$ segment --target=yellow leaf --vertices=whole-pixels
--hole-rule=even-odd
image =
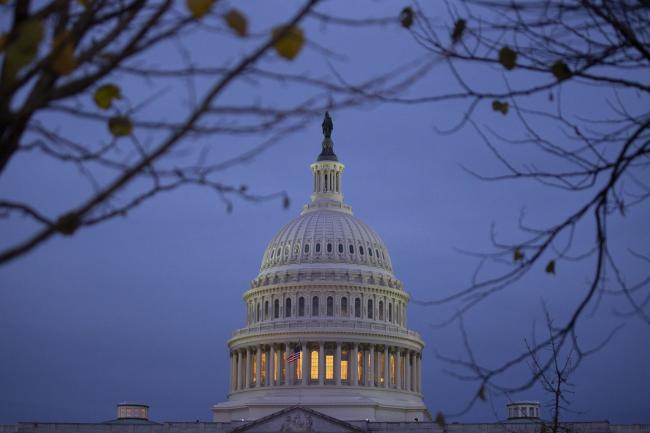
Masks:
[[[452,42],[456,43],[461,40],[462,37],[466,27],[466,21],[463,19],[457,19],[454,26],[451,36]]]
[[[214,3],[214,0],[186,0],[186,5],[193,17],[193,18],[198,20],[208,13]]]
[[[288,60],[293,60],[301,50],[304,43],[304,37],[303,30],[296,26],[294,26],[287,29],[284,27],[276,27],[273,31],[273,37],[276,38],[284,31],[284,35],[278,39],[274,45],[276,52],[282,57]]]
[[[414,20],[414,16],[413,11],[411,7],[407,6],[401,11],[400,16],[400,22],[403,27],[409,29],[412,25]]]
[[[231,9],[224,17],[225,20],[228,26],[232,29],[241,37],[247,36],[247,20],[245,16],[236,9]]]
[[[513,252],[513,260],[516,261],[521,261],[524,259],[524,255],[520,248],[516,248]]]
[[[77,67],[77,62],[74,53],[74,45],[68,32],[63,32],[55,35],[53,42],[53,52],[55,56],[52,62],[52,70],[59,75],[68,75]]]
[[[501,112],[504,115],[506,115],[508,111],[509,106],[508,102],[503,102],[496,100],[495,99],[492,103],[492,107],[493,111]]]
[[[39,46],[44,34],[42,25],[40,21],[36,19],[28,19],[19,25],[15,38],[6,48],[6,54],[5,63],[7,72],[10,77],[14,77],[20,69],[30,63],[38,53]]]
[[[552,74],[559,80],[563,80],[567,79],[571,77],[572,73],[568,66],[562,61],[557,61],[552,65],[551,70]]]
[[[444,415],[443,416],[442,412],[438,412],[436,415],[435,420],[436,424],[441,428],[444,428],[446,423]]]
[[[99,87],[95,92],[93,98],[94,101],[97,106],[102,109],[106,109],[110,108],[114,99],[121,99],[121,93],[120,89],[117,85],[113,84],[106,84]]]
[[[517,53],[507,46],[505,46],[500,49],[499,54],[499,62],[508,70],[513,70],[516,65]]]
[[[131,134],[133,129],[133,126],[129,118],[125,116],[115,116],[110,118],[108,123],[109,129],[112,135],[116,137],[127,136]]]
[[[556,261],[553,260],[549,261],[545,269],[545,272],[551,274],[555,275],[555,262]]]

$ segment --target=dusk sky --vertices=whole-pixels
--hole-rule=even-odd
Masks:
[[[56,236],[32,252],[0,267],[0,424],[28,421],[96,422],[114,418],[115,404],[126,400],[150,404],[152,420],[211,420],[210,406],[226,399],[229,376],[228,340],[233,331],[244,326],[246,310],[241,296],[258,272],[264,250],[276,232],[299,213],[312,191],[310,165],[321,150],[321,118],[313,118],[307,128],[288,136],[247,163],[235,166],[220,175],[223,182],[248,185],[250,192],[262,194],[286,191],[292,202],[285,210],[280,199],[255,204],[235,198],[231,214],[212,191],[193,187],[161,195],[120,218],[82,230],[69,237]],[[513,243],[522,236],[517,227],[522,209],[531,225],[550,224],[580,206],[585,195],[551,189],[534,182],[485,182],[471,176],[463,167],[491,175],[503,168],[470,125],[448,136],[435,131],[452,125],[463,115],[463,103],[442,103],[427,105],[372,104],[332,111],[334,148],[345,169],[342,194],[355,213],[385,240],[396,275],[414,300],[434,300],[469,286],[478,261],[462,251],[485,252],[491,249],[490,231],[493,223],[498,237]],[[587,348],[597,345],[617,326],[624,325],[601,351],[587,358],[572,376],[571,412],[564,419],[631,423],[650,422],[650,327],[636,317],[619,317],[624,300],[605,296],[582,317],[577,328],[579,341]],[[555,276],[534,268],[526,278],[482,302],[465,316],[465,326],[477,359],[492,367],[523,351],[535,325],[538,337],[544,335],[543,303],[558,322],[564,321],[588,286],[592,260],[558,262]],[[308,18],[303,24],[307,38],[344,56],[325,59],[322,50],[310,45],[291,64],[270,53],[261,61],[268,69],[330,77],[335,69],[348,83],[357,83],[427,55],[398,24],[359,29],[329,27]],[[426,344],[423,362],[423,394],[429,411],[452,414],[461,410],[477,391],[477,384],[452,378],[445,372],[450,366],[436,358],[436,352],[453,357],[465,356],[459,326],[434,327],[456,309],[454,304],[427,308],[410,302],[407,325],[420,333]],[[0,198],[27,198],[53,216],[78,203],[93,191],[75,168],[55,166],[37,153],[25,153],[14,159],[0,178]],[[610,241],[614,248],[650,253],[650,207],[647,202],[610,222]],[[242,55],[258,43],[219,39],[213,43],[198,33],[185,41],[195,61],[215,65]],[[491,421],[504,418],[508,400],[551,400],[537,387],[510,396],[491,394],[467,413],[450,421]],[[252,99],[278,105],[304,97],[300,88],[239,83],[228,90],[222,103]],[[236,5],[248,16],[253,33],[266,31],[286,19],[301,3],[245,1]],[[609,89],[565,86],[562,96],[567,113],[608,114]],[[403,2],[326,2],[319,10],[349,16],[398,16]],[[218,161],[260,144],[262,137],[198,137],[198,144],[213,146],[211,157]],[[515,116],[493,112],[487,100],[473,115],[477,125],[516,137],[522,130]],[[167,82],[171,89],[142,116],[168,118],[183,112],[186,99],[184,83]],[[406,93],[412,97],[456,86],[448,67],[442,62]],[[48,113],[40,119],[76,132],[80,141],[109,139],[102,125],[79,126],[71,119]],[[467,80],[480,87],[504,87],[501,69],[490,67],[480,70],[464,69]],[[0,245],[4,250],[32,228],[19,218],[0,221]],[[545,158],[525,148],[500,144],[515,163],[545,164]],[[126,96],[138,102],[157,90],[133,79],[120,82]],[[150,53],[150,64],[166,64],[179,56],[171,47]],[[647,271],[648,263],[621,257],[631,279]],[[437,24],[450,26],[446,8],[426,9]],[[593,239],[589,224],[576,236],[576,246],[588,246]],[[635,95],[621,95],[631,111],[649,104]],[[526,365],[512,370],[502,383],[514,382],[530,372]],[[532,107],[543,109],[552,104],[546,97],[529,100]]]

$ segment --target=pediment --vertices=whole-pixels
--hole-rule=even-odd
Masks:
[[[365,431],[358,427],[308,408],[300,406],[292,406],[279,411],[240,427],[232,431],[232,433],[323,433],[357,433]]]

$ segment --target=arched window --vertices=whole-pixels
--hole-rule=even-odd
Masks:
[[[383,309],[384,305],[383,301],[380,300],[378,303],[378,307],[379,313],[378,311],[379,319],[380,320],[384,320],[384,313]]]
[[[383,258],[385,261],[385,256],[383,251],[381,251],[382,260]]]
[[[375,249],[376,257],[379,258],[379,250],[377,249]]]
[[[348,315],[348,301],[347,297],[342,297],[341,300],[341,315],[345,317],[349,316]]]
[[[309,244],[305,244],[304,247],[304,253],[309,253]]]
[[[264,314],[264,318],[266,321],[269,317],[269,304],[268,299],[267,301],[265,301]]]
[[[360,298],[355,298],[355,316],[356,318],[360,318],[361,316],[361,302]]]
[[[364,250],[363,246],[359,246],[359,253],[360,255],[364,255]]]
[[[373,303],[372,299],[369,299],[368,302],[367,318],[372,319],[373,317]]]
[[[349,250],[350,254],[354,254],[354,247],[351,243],[349,246]]]
[[[311,353],[310,359],[311,359],[310,377],[312,381],[318,381],[319,377],[319,351],[315,350],[314,349]]]
[[[333,244],[329,243],[327,245],[327,252],[330,253],[332,252],[332,245]]]
[[[372,256],[373,255],[372,250],[372,248],[368,248],[368,252],[369,256]]]
[[[292,298],[286,298],[285,305],[285,317],[291,317],[292,304],[291,299]]]
[[[274,302],[274,310],[273,314],[275,319],[279,318],[279,301],[277,298]]]
[[[319,314],[319,300],[318,296],[314,296],[312,299],[312,316],[318,316]]]
[[[320,243],[317,243],[315,248],[315,252],[318,253],[320,253],[321,248],[320,247]]]
[[[305,312],[304,313],[305,307],[305,302],[304,297],[299,297],[298,302],[298,315],[299,317],[303,317]]]
[[[338,245],[338,251],[339,253],[343,253],[344,249],[343,245],[344,244],[340,243]]]
[[[260,320],[261,308],[261,304],[259,303],[257,303],[256,312],[256,321],[259,322]]]
[[[327,316],[333,316],[333,297],[329,296],[327,299]]]
[[[388,316],[389,323],[393,321],[392,314],[392,303],[389,303]]]

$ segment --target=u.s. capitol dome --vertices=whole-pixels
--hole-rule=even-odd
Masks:
[[[259,273],[243,296],[246,308],[246,326],[234,332],[229,342],[230,356],[230,386],[228,400],[212,407],[215,421],[250,420],[257,419],[294,405],[306,406],[341,420],[397,421],[430,420],[430,415],[423,402],[421,392],[421,366],[423,342],[417,333],[407,328],[407,306],[409,298],[401,283],[394,275],[388,250],[377,233],[353,215],[352,208],[343,201],[342,178],[344,169],[333,150],[331,118],[326,114],[323,130],[322,152],[311,166],[313,177],[313,194],[299,216],[288,223],[270,241],[263,255]]]

